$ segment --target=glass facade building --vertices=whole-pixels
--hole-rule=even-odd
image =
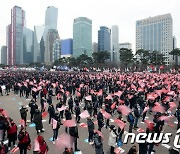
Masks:
[[[1,64],[3,64],[7,65],[7,46],[2,46],[1,49]]]
[[[61,43],[60,39],[56,39],[53,44],[53,50],[52,61],[55,62],[57,60],[61,58]]]
[[[98,32],[98,51],[109,51],[109,53],[111,49],[110,46],[110,39],[111,33],[110,29],[104,26],[101,26],[99,31]]]
[[[68,57],[72,56],[73,52],[73,39],[63,39],[65,40],[61,40],[61,57]]]
[[[172,58],[169,54],[169,53],[173,48],[173,34],[172,36],[173,30],[173,23],[172,19],[171,14],[164,14],[166,15],[161,15],[153,17],[150,17],[146,19],[136,21],[136,51],[140,49],[142,49],[152,51],[156,51],[164,55],[165,59],[165,64],[168,65],[171,63],[172,59]]]
[[[28,64],[33,62],[33,53],[34,45],[33,47],[34,41],[33,42],[34,37],[34,33],[33,31],[29,29],[24,27],[23,30],[23,62],[24,64]]]
[[[57,29],[57,23],[58,13],[58,9],[57,8],[53,6],[49,6],[48,8],[47,6],[45,17],[45,25],[47,26],[48,24],[49,28],[50,29]]]
[[[7,34],[9,35],[8,38],[10,40],[7,40],[8,54],[8,64],[11,65],[22,64],[23,62],[23,53],[22,48],[23,32],[23,28],[25,25],[25,14],[24,10],[21,9],[23,8],[16,6],[15,5],[11,11],[11,23],[7,29],[8,30]]]
[[[73,28],[73,57],[77,57],[83,54],[87,54],[88,56],[92,56],[92,20],[89,19],[85,17],[81,17],[74,19]]]
[[[119,58],[119,27],[117,25],[113,25],[111,28],[111,62],[112,62],[116,63],[120,61]]]

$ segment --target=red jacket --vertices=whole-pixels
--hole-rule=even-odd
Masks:
[[[17,133],[17,127],[15,123],[13,126],[9,127],[8,132],[7,130],[8,135],[10,135],[16,133]]]

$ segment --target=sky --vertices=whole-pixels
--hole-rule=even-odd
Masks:
[[[135,51],[135,24],[137,20],[164,14],[171,13],[173,20],[173,35],[175,35],[177,39],[177,46],[180,47],[180,0],[1,0],[0,11],[0,48],[2,45],[6,45],[6,27],[11,21],[11,9],[16,5],[21,7],[25,12],[26,23],[26,27],[33,30],[34,25],[43,25],[45,22],[45,11],[48,6],[54,6],[58,8],[58,24],[57,28],[61,39],[72,38],[73,34],[73,19],[80,17],[86,17],[92,20],[92,32],[93,42],[97,42],[97,38],[98,32],[100,26],[106,26],[110,28],[113,25],[119,25],[119,39],[120,43],[127,42],[133,43],[132,44],[133,51]]]

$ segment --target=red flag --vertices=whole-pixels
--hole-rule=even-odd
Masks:
[[[47,116],[48,114],[48,112],[46,111],[42,113],[42,116],[43,118]]]
[[[84,123],[80,123],[79,126],[83,128],[86,128],[87,126],[88,125]]]
[[[152,111],[155,112],[159,112],[164,113],[165,111],[164,107],[160,105],[156,105],[156,106],[152,108]]]

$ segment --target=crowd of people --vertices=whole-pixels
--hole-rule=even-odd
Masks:
[[[1,99],[6,95],[18,95],[24,99],[30,99],[28,106],[22,105],[20,109],[21,125],[19,133],[18,128],[12,117],[7,116],[6,109],[0,109],[0,154],[5,154],[12,149],[11,144],[19,149],[20,154],[26,154],[28,149],[33,149],[34,153],[43,154],[47,154],[50,150],[43,136],[44,129],[42,120],[44,116],[49,116],[48,124],[52,126],[53,136],[52,143],[61,150],[64,150],[63,154],[71,154],[75,151],[81,151],[78,147],[78,139],[81,138],[79,131],[79,127],[84,119],[87,119],[88,137],[89,144],[94,146],[96,154],[104,154],[103,139],[102,129],[109,129],[109,137],[108,142],[110,154],[120,153],[116,147],[122,146],[123,137],[125,133],[125,128],[129,126],[128,131],[130,133],[138,129],[139,122],[144,122],[147,126],[146,133],[156,133],[160,134],[163,130],[164,125],[169,122],[171,117],[176,117],[177,121],[177,129],[180,129],[180,107],[179,103],[180,81],[179,74],[136,73],[103,73],[99,72],[93,73],[84,72],[80,73],[74,72],[70,73],[66,72],[2,72],[0,78],[0,89]],[[130,154],[151,154],[154,150],[155,143],[145,143],[132,146],[127,153]],[[27,116],[30,112],[30,122],[35,124],[35,128],[37,133],[37,138],[33,139],[33,143],[31,137],[26,129],[27,125]],[[65,128],[65,134],[69,137],[73,139],[73,143],[64,143],[61,139],[62,134],[58,134],[63,124]],[[152,121],[146,119],[146,114],[153,115]],[[114,117],[114,124],[110,123],[110,117]],[[9,140],[7,145],[3,142],[6,138]],[[94,129],[97,121],[98,130]],[[57,101],[52,101],[54,97]]]

